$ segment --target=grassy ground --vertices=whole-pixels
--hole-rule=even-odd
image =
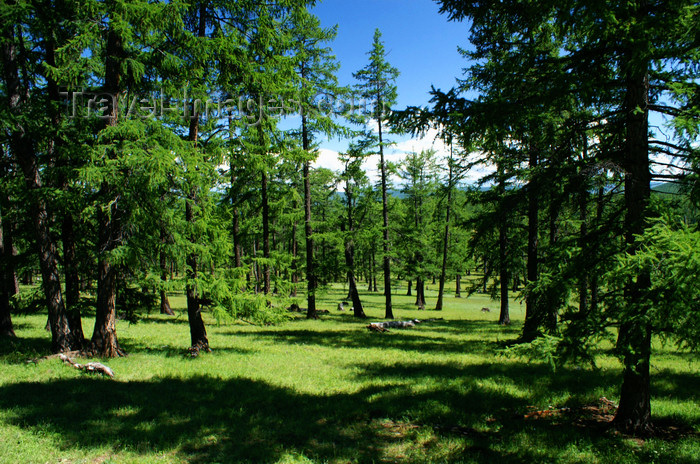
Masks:
[[[513,338],[519,333],[524,310],[517,301],[512,304],[513,325],[505,329],[496,325],[498,305],[479,295],[465,299],[447,298],[445,311],[415,311],[410,297],[395,296],[396,318],[444,318],[411,329],[369,334],[364,323],[334,309],[345,293],[339,288],[324,291],[319,306],[332,312],[319,321],[294,320],[275,327],[258,327],[245,324],[217,325],[207,318],[212,352],[191,360],[183,355],[190,341],[182,297],[171,299],[178,312],[175,318],[151,315],[134,324],[119,322],[118,334],[129,357],[105,361],[116,372],[116,381],[88,376],[52,358],[29,365],[25,360],[48,352],[49,340],[43,315],[13,317],[20,340],[0,343],[0,463],[58,463],[253,462],[257,463],[434,462],[693,463],[700,457],[700,402],[700,365],[689,356],[658,345],[653,358],[653,413],[657,422],[693,430],[695,435],[640,441],[620,436],[605,428],[559,417],[524,420],[523,415],[533,410],[595,403],[602,396],[617,401],[621,374],[619,362],[602,351],[597,369],[559,369],[554,374],[547,365],[499,356],[497,341]],[[370,318],[383,316],[381,294],[363,294]],[[86,333],[91,333],[93,320],[85,319]],[[429,305],[434,303],[434,293],[428,291]],[[486,305],[493,309],[488,313],[480,311]]]

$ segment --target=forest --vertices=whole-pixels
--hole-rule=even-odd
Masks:
[[[367,39],[365,66],[353,71],[354,83],[340,83],[333,47],[339,26],[326,27],[312,11],[315,0],[170,0],[13,0],[0,3],[0,363],[0,462],[60,462],[493,462],[693,462],[700,454],[700,367],[697,362],[700,337],[700,5],[692,1],[507,0],[500,2],[437,0],[433,6],[447,21],[461,24],[471,47],[461,50],[465,68],[452,89],[430,88],[430,105],[397,107],[399,69],[395,68],[380,29]],[[397,137],[435,135],[448,152],[421,149],[396,161],[388,154]],[[338,171],[314,163],[327,140],[347,141]],[[96,366],[112,375],[85,374]],[[586,418],[593,402],[598,419]]]

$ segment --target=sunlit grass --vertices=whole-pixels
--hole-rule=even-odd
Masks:
[[[549,365],[501,356],[499,341],[516,338],[525,312],[517,300],[511,303],[512,326],[498,327],[498,304],[479,294],[464,299],[448,295],[444,311],[418,311],[402,286],[393,297],[396,319],[437,319],[408,329],[379,334],[365,330],[366,321],[355,320],[349,311],[335,310],[347,291],[339,286],[322,291],[317,305],[332,312],[318,320],[307,320],[302,316],[278,326],[260,327],[244,323],[219,324],[205,313],[212,353],[193,359],[185,357],[189,334],[182,296],[170,297],[177,316],[143,315],[137,323],[119,321],[117,334],[129,357],[103,361],[116,371],[116,381],[90,377],[52,359],[27,364],[27,359],[48,353],[49,335],[44,331],[45,315],[14,316],[19,341],[2,341],[0,363],[0,462],[264,462],[281,463],[336,462],[539,462],[592,463],[693,462],[700,453],[698,439],[687,437],[673,443],[655,438],[641,444],[607,431],[548,421],[523,421],[522,416],[530,407],[569,406],[590,403],[603,396],[617,401],[621,370],[617,359],[605,354],[598,359],[598,369],[568,367],[552,372]],[[692,357],[656,343],[653,365],[653,412],[657,421],[672,421],[700,432],[700,369]],[[370,321],[383,318],[383,295],[362,293]],[[428,309],[434,305],[436,286],[428,284]],[[83,322],[89,336],[93,321],[87,318]]]

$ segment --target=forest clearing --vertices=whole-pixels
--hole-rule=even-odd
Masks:
[[[0,460],[11,462],[438,462],[695,463],[700,455],[700,365],[700,4],[695,0],[537,0],[469,1],[461,0],[13,0],[0,2]]]
[[[183,296],[171,296],[176,316],[140,313],[137,322],[119,321],[118,328],[127,357],[104,360],[115,372],[114,380],[80,372],[54,358],[27,364],[27,360],[47,352],[50,341],[44,332],[45,314],[17,316],[15,321],[24,336],[14,342],[2,340],[0,383],[0,462],[51,463],[105,462],[124,463],[241,463],[445,462],[450,463],[535,462],[580,463],[692,463],[700,453],[699,365],[687,355],[655,342],[653,358],[652,405],[657,423],[670,434],[642,440],[614,432],[607,423],[615,412],[600,404],[601,397],[617,402],[622,368],[607,344],[598,349],[595,368],[570,366],[553,369],[545,362],[504,355],[501,341],[517,338],[525,311],[513,300],[513,325],[505,327],[497,325],[498,313],[480,311],[492,304],[487,295],[477,294],[467,299],[448,295],[444,311],[416,311],[412,297],[395,296],[398,319],[438,319],[412,328],[374,334],[349,314],[334,309],[347,290],[336,286],[321,294],[318,306],[332,311],[318,320],[307,320],[302,316],[274,326],[255,326],[238,322],[218,325],[207,316],[212,351],[192,359],[186,350],[189,340]],[[382,295],[362,292],[370,321],[382,317]],[[602,408],[588,411],[581,408],[594,405]],[[435,292],[428,290],[428,299],[435,299]]]

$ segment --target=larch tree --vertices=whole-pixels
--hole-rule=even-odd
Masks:
[[[348,94],[348,89],[339,86],[335,73],[339,67],[328,44],[334,39],[337,33],[337,28],[322,28],[319,20],[305,9],[297,9],[292,16],[294,26],[292,34],[292,48],[294,55],[295,74],[293,81],[295,100],[300,114],[301,124],[296,134],[300,147],[300,160],[303,165],[304,234],[306,242],[307,318],[316,318],[316,289],[318,285],[315,266],[313,229],[311,208],[312,204],[310,179],[311,163],[317,156],[317,135],[336,136],[345,133],[344,128],[335,121],[331,105],[335,99]]]
[[[693,160],[692,144],[697,140],[697,72],[699,12],[694,2],[682,1],[670,3],[641,0],[612,5],[607,2],[572,1],[536,3],[517,0],[500,3],[495,9],[491,3],[443,0],[441,10],[455,20],[471,20],[472,41],[476,46],[475,56],[488,57],[470,68],[472,82],[490,74],[491,84],[481,88],[494,105],[501,101],[501,111],[514,101],[522,104],[528,101],[569,102],[560,107],[568,112],[539,111],[539,115],[553,130],[542,131],[531,124],[520,139],[529,152],[529,170],[534,174],[545,171],[543,148],[558,145],[556,132],[573,127],[578,108],[591,109],[585,124],[578,124],[579,141],[594,124],[602,147],[597,156],[598,163],[606,163],[624,172],[623,241],[617,249],[618,256],[642,256],[642,237],[654,213],[650,207],[652,180],[676,179],[677,175],[664,175],[657,172],[659,153],[669,156],[688,166]],[[629,433],[647,434],[651,429],[650,382],[651,339],[665,328],[655,322],[653,298],[656,275],[646,266],[633,266],[619,279],[612,278],[608,292],[607,311],[587,312],[587,320],[598,319],[588,336],[597,336],[600,327],[615,326],[619,327],[617,346],[624,368],[619,407],[613,422],[619,429]],[[672,133],[665,140],[649,125],[652,112],[666,115]],[[547,325],[554,314],[551,308],[534,314],[523,335],[530,338],[537,325]],[[528,187],[543,199],[557,194],[541,178],[531,177],[535,183]],[[508,98],[516,95],[517,82],[508,89],[497,76],[514,75],[527,84],[518,98]],[[530,228],[537,228],[533,215],[540,210],[539,199],[532,196],[529,204]],[[528,264],[529,281],[536,272],[534,261]],[[556,209],[550,209],[550,224],[556,224]],[[676,331],[677,339],[683,342],[688,332]],[[503,55],[505,49],[508,60],[491,59]],[[556,235],[551,233],[549,244],[555,244]],[[514,65],[520,68],[519,72],[511,72]],[[521,116],[533,113],[521,110]],[[540,236],[533,230],[532,237]]]
[[[374,34],[372,48],[368,53],[369,62],[365,67],[353,74],[354,78],[360,82],[357,86],[358,95],[370,106],[364,117],[366,122],[377,125],[375,148],[380,157],[383,232],[382,257],[384,280],[385,308],[385,318],[390,319],[394,318],[391,295],[391,258],[390,251],[388,197],[387,186],[388,179],[387,165],[385,159],[385,147],[391,143],[385,138],[386,121],[390,113],[391,106],[395,104],[397,97],[397,90],[395,82],[400,72],[387,62],[385,46],[381,39],[381,33],[378,28]],[[371,133],[369,138],[374,139],[375,135]]]

